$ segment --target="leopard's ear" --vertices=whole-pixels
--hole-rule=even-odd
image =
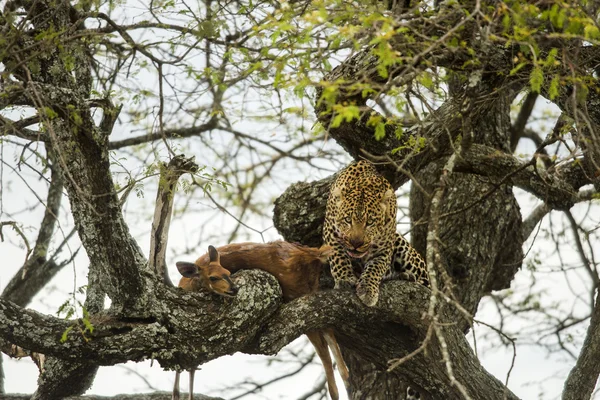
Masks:
[[[331,196],[335,199],[336,205],[339,205],[344,200],[343,197],[343,186],[339,185],[341,186],[336,186],[331,192]]]
[[[382,197],[380,204],[381,209],[384,214],[387,213],[388,209],[388,204],[391,198],[394,197],[394,192],[390,189],[388,189],[384,194]]]

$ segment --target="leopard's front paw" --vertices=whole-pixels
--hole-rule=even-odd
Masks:
[[[378,289],[370,287],[369,285],[364,283],[365,282],[360,282],[357,287],[356,291],[357,295],[364,304],[370,307],[372,307],[376,305],[378,301],[379,294]]]
[[[335,289],[349,289],[355,287],[357,284],[357,280],[355,277],[351,276],[343,279],[335,280],[334,290]]]

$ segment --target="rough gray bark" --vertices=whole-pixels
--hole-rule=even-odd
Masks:
[[[149,304],[147,312],[150,316],[146,319],[126,318],[110,315],[96,314],[91,320],[95,327],[93,333],[85,332],[81,321],[67,321],[19,307],[10,302],[0,299],[0,335],[5,339],[20,346],[43,354],[77,362],[91,360],[100,365],[111,365],[129,360],[138,361],[154,357],[166,368],[188,369],[225,354],[232,354],[252,339],[264,321],[279,305],[280,290],[272,276],[251,271],[238,277],[238,284],[247,288],[240,291],[235,301],[206,294],[185,294],[179,289],[166,287],[160,282],[152,289],[156,296],[155,302]],[[60,341],[61,335],[71,326],[75,326],[64,343]]]
[[[450,176],[441,211],[440,230],[437,234],[447,266],[447,271],[456,287],[454,291],[460,304],[473,315],[482,296],[490,292],[508,287],[521,264],[523,256],[521,248],[524,241],[521,228],[521,214],[510,185],[502,182],[496,168],[482,164],[478,175],[455,173]],[[470,155],[483,144],[496,147],[493,158],[513,157],[506,154],[510,147],[510,127],[509,108],[512,97],[500,96],[495,100],[488,101],[485,108],[479,109],[477,114],[472,115],[469,128],[473,133],[472,141],[457,159],[455,171],[460,170],[461,163],[474,164]],[[415,175],[420,187],[415,185],[411,188],[410,217],[415,224],[412,234],[413,243],[418,251],[424,254],[429,216],[428,211],[430,199],[423,194],[422,190],[432,194],[439,181],[443,160],[432,164]],[[463,328],[468,328],[469,321],[464,319]]]
[[[319,181],[314,181],[309,183],[303,182],[299,182],[289,186],[283,194],[275,200],[274,207],[274,225],[277,229],[287,241],[301,243],[310,246],[317,247],[322,244],[322,226],[325,213],[326,203],[329,193],[329,189],[335,177],[335,175]]]
[[[85,362],[72,362],[57,358],[52,357],[48,357],[44,365],[45,370],[40,375],[38,379],[38,387],[34,394],[30,396],[30,400],[47,400],[62,399],[75,393],[83,393],[91,387],[99,366],[95,363]]]
[[[151,393],[127,395],[105,396],[95,396],[91,395],[87,396],[70,396],[65,398],[65,400],[171,400],[172,393],[168,392],[155,392]],[[30,400],[30,396],[23,394],[11,394],[2,396],[2,400]],[[194,395],[196,400],[223,400],[221,397],[213,397],[195,393]],[[187,398],[187,394],[182,392],[182,398]]]

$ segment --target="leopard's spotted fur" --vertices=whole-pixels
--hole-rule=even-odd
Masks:
[[[429,277],[426,264],[424,259],[410,244],[401,234],[396,233],[394,244],[394,252],[391,271],[389,275],[384,277],[384,279],[402,279],[417,282],[429,288]]]
[[[427,273],[424,260],[408,243],[402,236],[396,233],[396,219],[397,207],[394,192],[388,181],[379,174],[370,162],[362,160],[349,166],[341,172],[331,187],[327,205],[323,232],[324,242],[334,249],[329,261],[336,288],[346,285],[357,286],[357,295],[368,307],[377,304],[379,293],[379,286],[383,278],[397,276],[419,282],[428,286]],[[358,265],[361,272],[358,279],[354,272],[353,265]],[[393,262],[395,268],[390,268]]]

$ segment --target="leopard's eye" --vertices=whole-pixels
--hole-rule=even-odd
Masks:
[[[375,216],[369,216],[368,220],[367,221],[367,225],[370,226],[376,224],[377,220]]]
[[[350,225],[352,223],[352,219],[351,216],[346,216],[344,219],[344,221],[345,223]]]

